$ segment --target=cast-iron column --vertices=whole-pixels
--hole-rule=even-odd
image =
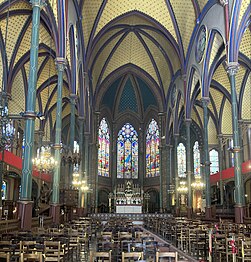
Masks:
[[[191,138],[190,133],[191,119],[186,119],[186,171],[187,175],[188,191],[187,211],[187,217],[190,219],[192,216],[192,197],[191,178],[191,147],[190,140]]]
[[[95,193],[95,213],[98,213],[98,200],[99,202],[98,197],[99,190],[98,187],[99,181],[98,172],[96,172],[95,175],[96,179],[94,180],[96,181],[95,184],[95,190],[96,188]],[[96,116],[96,129],[98,130],[97,126],[98,128],[100,121],[100,112],[95,112]],[[98,146],[98,132],[95,138],[96,139],[95,141]]]
[[[83,134],[84,126],[84,117],[79,116],[78,118],[79,122],[79,145],[80,163],[79,170],[80,180],[82,181],[83,177],[84,178],[83,174],[84,170],[84,159],[83,144],[84,132]],[[78,215],[81,216],[83,215],[83,204],[82,197],[83,193],[81,188],[79,188],[79,192],[78,207]],[[84,202],[86,197],[84,191]]]
[[[223,138],[222,134],[220,134],[218,135],[219,147],[219,169],[220,179],[219,183],[220,187],[220,205],[222,205],[222,207],[224,202],[223,187],[222,173],[223,167]]]
[[[159,155],[160,162],[159,165],[159,181],[160,185],[159,190],[159,195],[160,213],[164,212],[163,211],[163,176],[162,178],[163,174],[162,166],[163,168],[162,162],[163,146],[162,142],[163,143],[162,139],[163,135],[163,120],[164,116],[165,116],[163,112],[159,112],[161,113],[158,113],[159,119],[159,127],[160,133],[159,131],[160,136],[159,153],[160,157]]]
[[[167,183],[167,199],[166,206],[167,212],[171,212],[171,204],[172,194],[173,194],[171,190],[172,190],[171,185],[172,185],[171,172],[171,167],[172,159],[171,155],[172,149],[172,145],[168,144],[167,147],[167,164],[166,162],[167,168],[167,180],[166,185]]]
[[[206,186],[205,188],[206,202],[205,215],[207,219],[211,219],[212,217],[211,197],[211,193],[210,176],[210,162],[209,158],[208,141],[208,107],[209,101],[210,101],[208,97],[204,97],[200,100],[202,101],[203,111],[204,125],[203,129],[204,133],[204,148],[203,146],[204,152],[204,157],[205,163],[204,161],[205,179]]]
[[[89,133],[85,133],[84,138],[84,175],[83,180],[85,180],[88,186],[89,180],[89,171],[90,173],[89,166],[89,139],[90,135]],[[87,208],[88,200],[88,194],[86,191],[84,198],[84,214],[86,215],[88,211],[88,206]]]
[[[244,189],[242,173],[242,167],[240,151],[241,151],[240,144],[240,138],[238,124],[238,111],[237,98],[235,80],[235,75],[236,75],[239,68],[239,64],[236,62],[229,62],[227,65],[227,72],[229,77],[231,89],[231,99],[232,117],[233,139],[234,164],[235,184],[235,222],[238,223],[243,223],[244,211],[245,200],[244,199]]]
[[[32,201],[31,197],[32,183],[32,164],[34,137],[34,130],[36,114],[35,112],[36,100],[37,73],[38,61],[39,39],[40,15],[41,8],[44,6],[44,0],[31,0],[32,8],[32,28],[31,37],[30,60],[29,78],[28,85],[28,90],[26,106],[26,110],[24,114],[25,120],[25,134],[24,149],[22,169],[21,188],[21,192],[19,206],[19,217],[21,220],[21,229],[26,230],[31,230],[32,210]]]
[[[70,149],[73,156],[74,153],[74,149],[75,131],[75,107],[76,103],[77,95],[72,93],[69,97],[70,99],[70,107],[71,111],[70,118]],[[74,164],[73,158],[70,164],[69,171],[69,184],[72,185],[73,180]]]
[[[177,152],[178,142],[179,134],[174,134],[174,138],[175,142],[174,147],[174,162],[175,178],[175,207],[176,211],[175,209],[176,216],[179,216],[180,214],[179,196],[179,194],[178,190],[179,184],[178,169],[177,156]]]
[[[60,210],[59,195],[59,188],[61,160],[61,152],[60,154],[61,146],[61,140],[62,118],[62,97],[63,79],[63,75],[66,63],[66,62],[65,58],[59,57],[57,58],[56,59],[56,64],[58,73],[57,92],[57,105],[56,120],[55,141],[54,147],[55,153],[55,160],[57,163],[54,170],[53,179],[53,187],[51,205],[51,215],[53,219],[53,223],[57,225],[58,223],[59,225]]]

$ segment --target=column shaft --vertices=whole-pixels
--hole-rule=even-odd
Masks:
[[[172,147],[171,145],[167,145],[167,175],[166,179],[168,180],[166,181],[167,187],[167,199],[166,206],[167,212],[170,212],[171,210],[171,195],[172,195],[171,191],[171,187],[170,187],[172,183],[171,180],[171,153]]]
[[[87,185],[89,182],[89,134],[85,134],[84,139],[84,180],[86,180]],[[84,202],[84,206],[87,210],[87,193],[85,195]]]
[[[220,182],[219,181],[220,189],[220,204],[222,205],[224,204],[224,200],[223,183],[222,177],[223,163],[223,145],[222,136],[219,135],[218,137],[219,145],[219,166]]]
[[[84,154],[83,149],[83,139],[84,133],[83,135],[84,125],[84,119],[83,117],[79,117],[79,145],[80,163],[79,172],[80,176],[80,180],[84,179],[83,175],[84,167],[84,163],[83,158]],[[80,187],[79,191],[79,195],[78,204],[79,209],[81,209],[83,208],[82,197],[82,191]],[[83,214],[81,213],[83,212],[79,211],[79,215]],[[85,200],[85,197],[84,198]]]
[[[191,140],[190,131],[191,121],[192,120],[188,119],[186,121],[186,170],[187,174],[188,192],[187,210],[187,214],[188,218],[191,218],[192,216],[192,196],[191,179],[191,149],[190,138]]]
[[[53,181],[53,186],[52,199],[51,204],[55,205],[59,204],[59,189],[60,171],[61,153],[60,155],[61,145],[61,139],[62,119],[62,96],[63,80],[63,76],[65,65],[65,59],[61,58],[58,58],[56,62],[58,74],[57,103],[56,127],[55,138],[55,147],[54,145],[55,153],[55,159],[57,163],[57,164],[54,170]]]
[[[240,144],[240,137],[238,123],[238,109],[236,89],[235,76],[237,72],[239,67],[238,63],[231,62],[233,63],[228,63],[227,70],[229,77],[231,89],[231,99],[232,117],[233,139],[234,162],[235,184],[235,222],[238,223],[243,223],[244,211],[245,200],[244,199],[244,189],[242,173],[241,158],[240,149],[241,151]]]
[[[24,156],[23,161],[22,175],[21,184],[21,192],[20,201],[31,201],[32,177],[32,154],[33,150],[34,138],[34,130],[36,114],[35,115],[37,77],[38,55],[40,18],[40,11],[43,4],[43,0],[33,0],[32,3],[32,29],[31,38],[30,61],[30,66],[28,86],[28,94],[27,98],[26,111],[24,115],[26,117],[25,126]]]
[[[21,191],[19,207],[19,216],[21,219],[21,228],[25,230],[29,230],[31,228],[32,210],[31,196],[32,186],[32,158],[33,154],[34,134],[35,121],[36,115],[35,111],[36,99],[37,72],[38,61],[39,39],[40,15],[41,8],[45,2],[42,0],[32,0],[32,27],[31,38],[30,61],[30,66],[28,86],[28,91],[25,116],[25,130],[24,153],[22,167]]]
[[[175,178],[175,193],[176,209],[176,214],[178,217],[180,212],[179,198],[179,194],[178,190],[179,184],[178,169],[177,156],[178,138],[178,135],[174,135],[175,144],[174,147],[174,162]]]
[[[209,158],[208,139],[208,108],[209,98],[203,97],[205,98],[202,98],[203,111],[204,125],[203,129],[204,133],[204,148],[203,146],[204,152],[204,158],[205,162],[204,165],[205,165],[204,169],[205,173],[205,180],[206,186],[205,190],[206,200],[206,218],[209,219],[212,217],[211,202],[211,194],[210,175],[210,162]]]
[[[75,132],[75,108],[76,100],[77,96],[74,94],[70,94],[70,106],[71,110],[70,121],[70,147],[72,151],[72,154],[74,149]]]

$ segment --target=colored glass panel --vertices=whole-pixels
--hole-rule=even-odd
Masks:
[[[146,137],[146,177],[152,177],[159,176],[160,159],[159,154],[159,139],[160,141],[159,134],[159,130],[157,122],[153,119],[152,119],[148,127]]]
[[[234,167],[234,153],[231,151],[233,150],[231,150],[230,151],[230,159],[231,167]],[[231,139],[229,144],[230,148],[233,149],[233,139]]]
[[[5,181],[3,181],[2,184],[2,200],[5,200],[7,195],[7,186]]]
[[[218,151],[217,151],[214,149],[213,149],[209,152],[210,162],[211,162],[210,169],[210,174],[213,174],[218,172],[219,170],[219,162]]]
[[[198,177],[198,176],[202,175],[200,173],[200,154],[199,145],[198,141],[196,141],[193,148],[194,164],[194,175]]]
[[[183,143],[179,143],[178,147],[177,148],[177,153],[178,169],[178,177],[185,178],[186,176],[186,149]]]
[[[98,141],[99,145],[98,150],[98,175],[100,176],[109,177],[109,159],[110,139],[110,133],[108,125],[105,119],[106,118],[103,118],[100,123],[99,129],[98,132]]]
[[[118,134],[117,145],[117,178],[125,178],[130,179],[128,178],[137,179],[138,177],[138,135],[136,131],[132,125],[128,123],[126,123],[119,132]]]

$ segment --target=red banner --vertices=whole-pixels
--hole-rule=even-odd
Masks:
[[[22,159],[14,154],[10,152],[5,150],[4,153],[4,160],[3,160],[6,164],[14,167],[20,170],[21,172],[22,168]],[[43,181],[50,182],[51,182],[52,179],[50,174],[44,173],[41,174],[41,178]],[[36,177],[40,177],[40,173],[36,170],[34,169],[32,173],[33,176]],[[0,160],[2,160],[2,152],[0,152]]]
[[[225,180],[230,178],[234,178],[234,167],[230,167],[232,168],[228,168],[222,171],[222,180]],[[246,174],[250,172],[251,172],[251,160],[245,161],[247,162],[242,163],[242,174]],[[210,175],[210,183],[213,184],[220,181],[220,174],[218,171],[217,173]]]

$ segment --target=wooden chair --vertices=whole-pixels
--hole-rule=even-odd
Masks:
[[[44,244],[45,248],[44,253],[44,261],[58,261],[58,262],[63,260],[64,258],[64,251],[62,247],[61,248],[61,243],[58,241],[45,241]]]
[[[239,253],[238,251],[237,261],[245,262],[247,261],[251,261],[251,238],[246,238],[245,240],[241,240],[241,245],[239,247]]]
[[[90,251],[90,262],[96,262],[103,261],[101,262],[106,261],[112,262],[111,257],[111,251],[105,252],[100,252]]]
[[[0,241],[0,258],[5,258],[7,262],[10,262],[10,254],[11,250],[10,245],[11,245],[11,241]]]
[[[169,261],[178,262],[178,253],[176,252],[156,252],[156,262]]]
[[[136,261],[135,260],[135,259],[139,261],[142,260],[143,260],[143,252],[122,252],[122,262]]]
[[[43,262],[43,247],[37,243],[35,242],[37,241],[20,241],[20,262],[29,261],[36,261]],[[39,245],[39,247],[37,246]]]

